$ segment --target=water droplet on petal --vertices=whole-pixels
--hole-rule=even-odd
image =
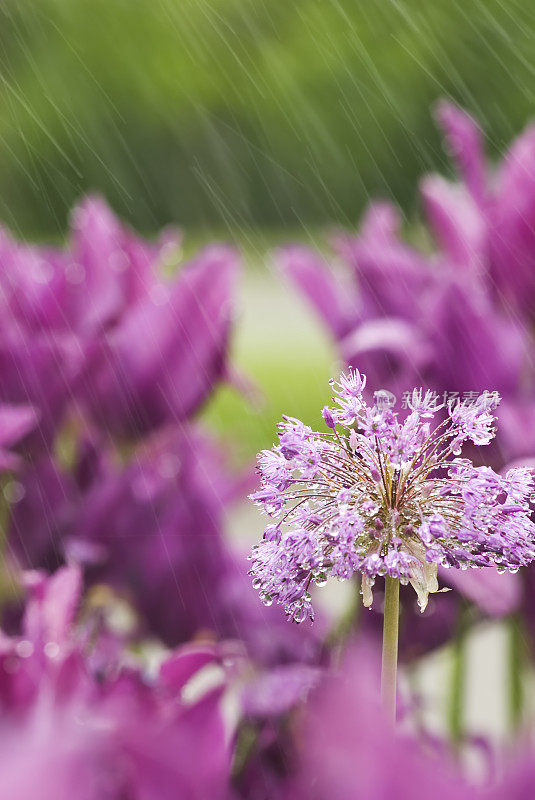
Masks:
[[[56,642],[50,641],[45,644],[44,648],[44,652],[47,657],[54,659],[59,655],[60,649],[59,645]]]

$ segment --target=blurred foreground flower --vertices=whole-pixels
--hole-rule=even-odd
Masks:
[[[298,705],[289,724],[277,731],[266,728],[237,779],[231,799],[292,800],[388,800],[393,797],[402,800],[451,800],[526,800],[532,797],[535,785],[533,753],[530,749],[520,746],[511,754],[512,762],[485,741],[472,740],[466,763],[453,758],[446,741],[439,736],[420,729],[415,733],[411,714],[407,712],[396,730],[385,716],[379,702],[380,655],[370,639],[360,637],[358,643],[351,642],[339,667],[326,670],[308,695],[306,702]]]
[[[480,791],[469,785],[444,752],[428,752],[415,737],[395,733],[379,706],[377,677],[379,664],[378,653],[364,642],[358,647],[349,650],[339,671],[329,673],[301,711],[296,724],[294,751],[294,775],[287,780],[284,800],[330,800],[360,799],[387,800],[392,797],[410,800],[449,800],[454,797],[463,800],[475,800],[481,796]]]
[[[167,657],[155,678],[150,679],[136,663],[100,659],[98,673],[94,670],[91,653],[100,646],[93,633],[74,627],[80,598],[81,576],[76,568],[64,568],[49,578],[36,573],[26,575],[30,593],[20,635],[0,637],[0,768],[2,772],[1,797],[22,800],[69,800],[76,796],[89,800],[108,800],[188,797],[194,800],[224,797],[230,768],[231,731],[222,716],[222,682],[187,701],[185,686],[206,664],[217,664],[217,653],[206,648],[190,646]]]

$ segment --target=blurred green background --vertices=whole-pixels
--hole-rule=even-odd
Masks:
[[[238,243],[244,251],[246,264],[234,350],[237,365],[257,382],[265,397],[252,404],[225,387],[205,413],[209,423],[237,444],[241,459],[272,442],[275,421],[283,411],[312,422],[328,397],[327,377],[337,370],[333,349],[305,305],[275,274],[265,254],[271,243],[294,238],[311,239],[331,224],[354,225],[370,196],[393,197],[413,223],[418,213],[417,182],[423,172],[451,169],[431,113],[436,98],[449,96],[473,111],[488,134],[489,155],[496,156],[533,116],[535,84],[535,8],[532,0],[166,0],[3,0],[0,6],[0,218],[19,235],[58,241],[65,234],[69,208],[86,191],[101,191],[119,214],[147,235],[173,221],[186,231],[186,252],[214,235]]]
[[[3,0],[0,9],[0,216],[15,228],[35,236],[64,231],[67,211],[78,196],[89,189],[102,190],[117,211],[146,232],[171,221],[196,228],[237,232],[256,226],[279,228],[355,222],[369,195],[392,195],[411,215],[415,201],[417,176],[430,169],[448,167],[430,111],[435,98],[449,95],[474,111],[489,134],[491,150],[500,150],[533,114],[535,6],[530,0],[188,0]]]

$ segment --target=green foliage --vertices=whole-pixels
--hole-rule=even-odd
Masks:
[[[489,132],[494,148],[500,149],[526,123],[533,108],[535,14],[531,0],[365,0],[4,0],[0,9],[0,216],[24,232],[57,234],[64,230],[67,210],[80,194],[93,188],[104,193],[119,212],[141,228],[149,231],[170,220],[197,227],[223,226],[243,232],[253,225],[282,226],[355,221],[369,195],[390,195],[411,212],[418,174],[446,163],[429,109],[436,97],[450,95],[475,112]]]

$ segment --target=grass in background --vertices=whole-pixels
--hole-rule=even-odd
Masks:
[[[455,0],[426,3],[415,0],[220,0],[6,0],[0,6],[0,218],[23,234],[56,236],[64,231],[68,209],[83,192],[97,189],[140,230],[152,230],[171,221],[189,227],[301,226],[354,221],[371,195],[392,196],[411,215],[418,175],[447,163],[429,108],[436,98],[449,95],[474,111],[490,135],[493,150],[500,150],[532,115],[534,106],[535,22],[532,0]]]

